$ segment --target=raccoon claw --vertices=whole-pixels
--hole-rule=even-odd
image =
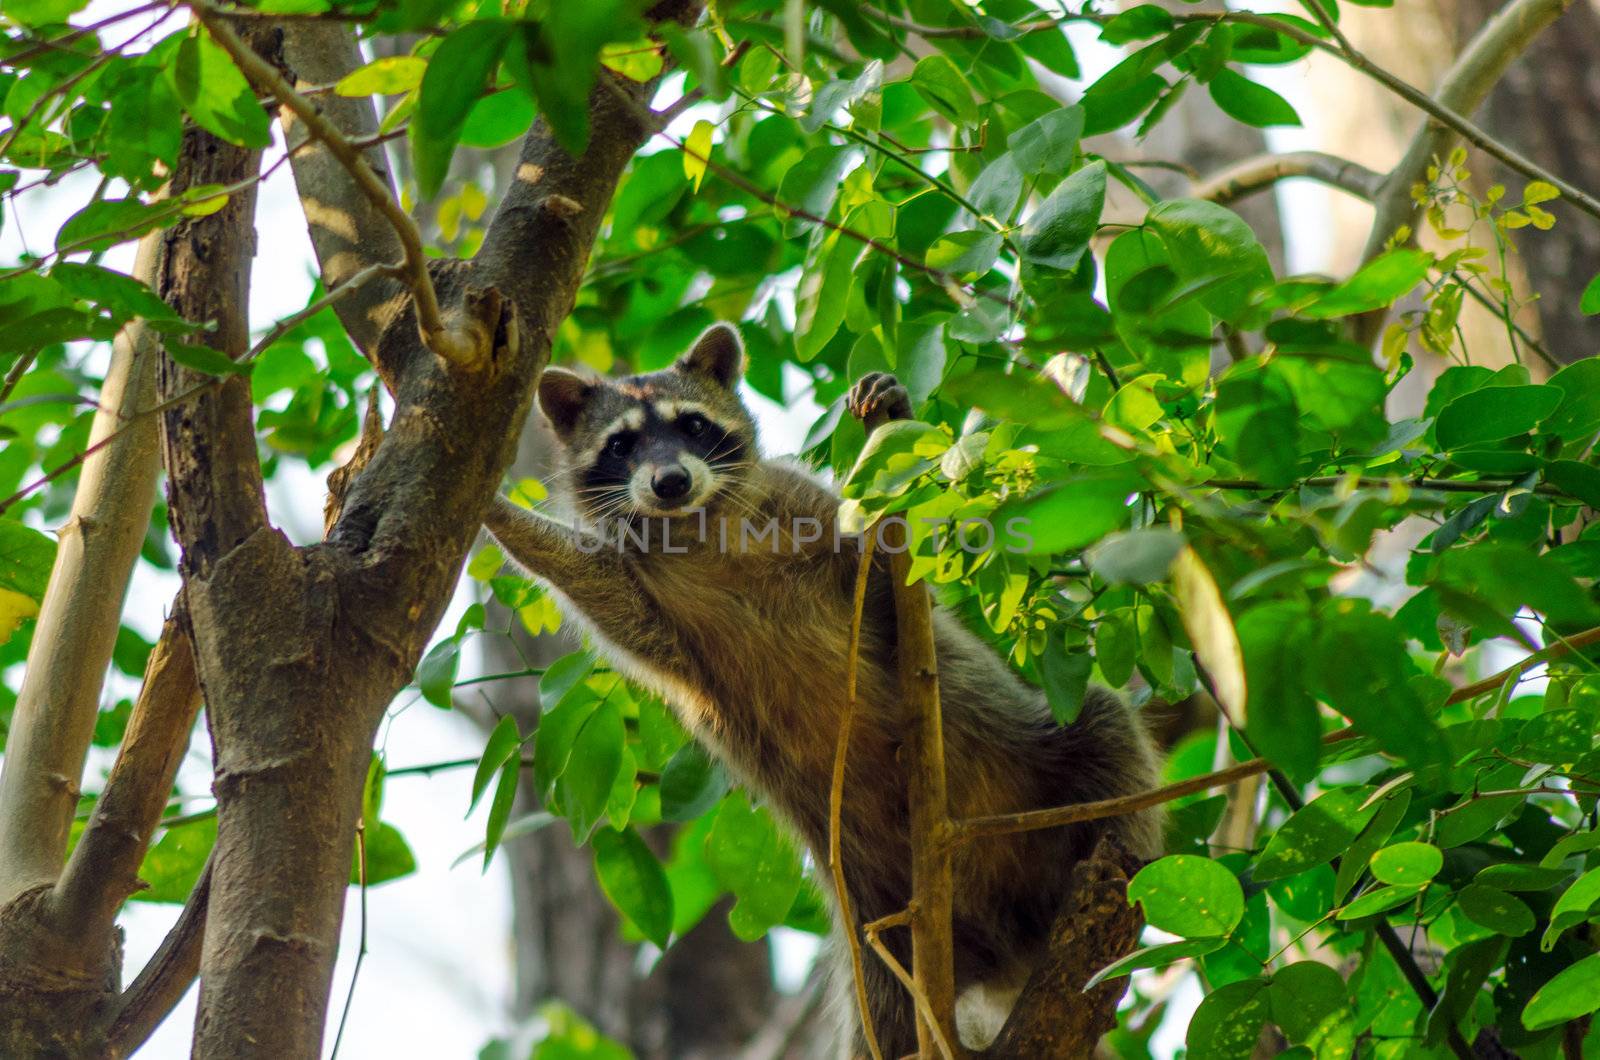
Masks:
[[[913,418],[914,413],[908,390],[891,373],[873,372],[864,376],[854,384],[847,398],[847,406],[852,415],[864,422],[869,430],[886,421]]]

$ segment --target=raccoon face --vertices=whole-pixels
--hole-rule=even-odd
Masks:
[[[616,379],[591,379],[557,367],[545,370],[539,389],[539,404],[565,449],[563,483],[579,514],[593,521],[634,516],[671,516],[708,507],[738,489],[756,455],[755,424],[734,390],[742,372],[744,349],[736,329],[722,323],[709,328],[671,369]]]

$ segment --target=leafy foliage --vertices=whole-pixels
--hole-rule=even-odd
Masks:
[[[1145,133],[1196,83],[1231,117],[1253,125],[1298,124],[1296,110],[1244,67],[1298,62],[1321,27],[1294,14],[1243,22],[1145,5],[1086,20],[1126,55],[1065,106],[1041,84],[1041,71],[1082,78],[1071,44],[1043,4],[912,0],[886,13],[824,2],[787,25],[782,3],[722,2],[709,23],[642,40],[641,5],[621,0],[500,5],[295,1],[294,11],[356,17],[372,34],[418,33],[411,53],[375,59],[332,90],[383,100],[386,131],[405,130],[413,198],[434,200],[442,239],[469,253],[481,238],[488,197],[452,161],[514,140],[541,117],[572,151],[586,144],[589,88],[614,75],[645,79],[672,65],[664,94],[699,93],[692,120],[634,161],[611,207],[575,309],[556,334],[556,357],[604,371],[663,368],[712,320],[741,320],[751,350],[748,390],[776,402],[816,401],[804,455],[838,475],[848,524],[901,513],[912,525],[913,567],[1071,721],[1092,678],[1147,706],[1211,696],[1229,725],[1184,736],[1167,759],[1168,780],[1205,774],[1220,755],[1264,755],[1278,774],[1246,850],[1211,846],[1225,799],[1194,795],[1170,805],[1170,856],[1143,869],[1129,891],[1159,935],[1103,977],[1187,961],[1209,991],[1186,1031],[1190,1057],[1246,1057],[1270,1023],[1300,1055],[1441,1056],[1447,1036],[1489,1027],[1524,1056],[1555,1056],[1566,1023],[1600,1009],[1591,923],[1600,920],[1596,641],[1600,538],[1587,513],[1600,504],[1600,370],[1590,360],[1538,375],[1526,363],[1478,364],[1456,329],[1465,296],[1486,287],[1509,324],[1520,304],[1504,273],[1513,240],[1549,227],[1549,184],[1474,193],[1462,156],[1439,160],[1415,194],[1436,239],[1426,251],[1402,239],[1346,279],[1276,275],[1258,235],[1224,205],[1157,193],[1084,137],[1126,128]],[[14,681],[55,549],[49,534],[68,509],[106,340],[134,318],[161,330],[175,359],[206,372],[249,371],[267,474],[326,467],[351,441],[370,370],[325,307],[281,332],[242,365],[215,363],[150,290],[108,263],[129,240],[220,205],[240,189],[208,188],[171,200],[155,195],[188,120],[235,144],[265,144],[269,118],[238,70],[204,32],[185,29],[121,50],[93,31],[61,39],[74,0],[8,4],[0,189],[17,202],[81,168],[105,177],[60,229],[52,250],[8,263],[0,290],[0,433],[0,653]],[[633,936],[667,948],[728,893],[741,938],[784,925],[822,932],[825,904],[786,830],[691,741],[663,703],[578,650],[544,670],[537,729],[500,721],[475,767],[472,802],[487,801],[484,866],[506,838],[562,818]],[[215,834],[203,813],[170,829],[149,854],[145,900],[182,901]],[[488,548],[471,560],[468,577],[534,634],[558,629],[561,608]],[[842,407],[849,382],[871,369],[897,372],[920,416],[866,440]],[[487,619],[477,606],[421,660],[417,695],[450,710]],[[385,765],[376,759],[366,810],[365,882],[403,877],[415,859],[380,809]],[[534,1056],[621,1055],[569,1013],[556,1012]],[[1379,935],[1391,923],[1440,958],[1424,967],[1439,1001],[1426,1008]],[[1351,339],[1361,314],[1398,308],[1376,354]],[[1540,653],[1542,684],[1517,668],[1483,685],[1508,648]],[[1375,594],[1362,574],[1399,553],[1404,592]],[[927,532],[925,520],[1004,528],[986,540]],[[136,676],[150,647],[129,630],[116,665]],[[1140,204],[1132,220],[1107,220],[1107,195],[1121,188]],[[528,780],[545,810],[513,820],[513,795]],[[162,510],[144,557],[169,570]],[[1600,279],[1562,311],[1600,312]],[[1137,984],[1130,1027],[1162,1007]],[[103,745],[119,739],[127,705],[105,711]],[[913,57],[902,19],[937,29]]]

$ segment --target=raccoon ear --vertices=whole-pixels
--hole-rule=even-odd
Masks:
[[[583,410],[595,391],[596,384],[572,371],[557,366],[544,369],[538,388],[538,403],[541,410],[553,425],[558,435],[565,437],[573,430]]]
[[[744,346],[738,330],[730,324],[718,323],[707,329],[696,341],[693,347],[674,364],[675,369],[686,374],[697,374],[709,377],[720,386],[731,389],[742,375],[744,366]]]

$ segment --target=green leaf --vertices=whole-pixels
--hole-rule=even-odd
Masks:
[[[496,785],[486,822],[483,869],[485,873],[504,835],[516,795],[521,769],[521,755],[513,755],[505,759],[498,771]]]
[[[1409,902],[1421,893],[1424,885],[1386,885],[1368,891],[1346,905],[1337,915],[1337,919],[1342,921],[1360,919],[1386,912]]]
[[[408,876],[418,869],[415,856],[401,833],[391,824],[383,823],[376,828],[368,828],[365,844],[365,881],[367,886],[374,886]],[[350,885],[361,884],[361,866],[358,847],[357,859],[352,862]]]
[[[1530,431],[1562,405],[1565,394],[1561,388],[1548,385],[1487,387],[1452,400],[1440,413],[1434,426],[1440,449],[1453,450],[1514,437]]]
[[[433,705],[442,709],[451,709],[453,705],[452,694],[458,669],[460,646],[459,641],[452,637],[435,644],[422,659],[417,668],[416,680],[424,699]]]
[[[377,94],[390,95],[408,92],[420,85],[429,62],[420,56],[381,56],[341,78],[335,86],[335,93],[341,96],[356,98]]]
[[[1154,4],[1141,4],[1122,11],[1107,22],[1102,29],[1101,40],[1111,45],[1120,45],[1170,32],[1175,24],[1172,15],[1166,10]]]
[[[1568,441],[1592,434],[1600,425],[1600,359],[1591,357],[1566,366],[1551,377],[1548,384],[1561,390],[1563,395],[1561,404],[1542,424],[1542,431],[1555,434]]]
[[[968,190],[967,198],[977,209],[979,217],[989,217],[1001,223],[1007,223],[1020,203],[1023,193],[1023,175],[1014,156],[1009,151],[987,165]]]
[[[743,793],[736,791],[724,799],[706,841],[705,857],[720,882],[736,896],[736,903],[729,915],[729,924],[739,938],[750,941],[763,936],[768,929],[783,922],[801,887],[801,865],[796,851],[765,809],[752,808]]]
[[[1186,284],[1208,283],[1212,285],[1196,298],[1211,313],[1233,323],[1245,315],[1249,293],[1272,280],[1271,267],[1265,251],[1246,222],[1235,213],[1215,203],[1190,199],[1176,199],[1164,201],[1150,210],[1145,223],[1166,245],[1173,269]]]
[[[1190,1021],[1187,1033],[1188,1060],[1249,1060],[1253,1053],[1262,1028],[1271,1013],[1266,980],[1258,978],[1229,984],[1214,990],[1203,999]]]
[[[1528,905],[1514,896],[1496,888],[1474,883],[1463,889],[1457,896],[1457,902],[1463,914],[1471,921],[1494,932],[1511,937],[1518,937],[1532,930],[1535,924],[1535,917]]]
[[[661,816],[663,820],[676,822],[689,821],[702,815],[718,803],[728,790],[729,784],[722,767],[703,750],[697,742],[683,744],[662,770],[660,782]]]
[[[1268,896],[1285,913],[1305,923],[1314,923],[1327,914],[1334,904],[1335,875],[1328,865],[1318,865],[1308,871],[1272,882],[1267,888]]]
[[[1600,902],[1600,868],[1594,868],[1583,874],[1564,891],[1550,912],[1548,927],[1541,940],[1541,949],[1545,952],[1550,952],[1561,935],[1570,928],[1587,920],[1596,904]],[[1593,836],[1600,833],[1586,833]]]
[[[1319,697],[1349,718],[1359,730],[1373,737],[1383,749],[1417,765],[1442,764],[1446,747],[1410,680],[1417,671],[1390,619],[1345,600],[1336,600],[1321,611],[1314,650],[1309,662],[1310,687]],[[1361,667],[1349,666],[1350,659],[1362,659]]]
[[[1085,552],[1085,562],[1094,573],[1112,584],[1147,584],[1164,580],[1181,550],[1185,547],[1185,539],[1180,532],[1164,527],[1152,527],[1110,535]]]
[[[952,60],[940,53],[918,60],[909,82],[928,104],[950,121],[959,125],[975,125],[979,117],[971,86]]]
[[[1310,1043],[1327,1036],[1331,1030],[1331,1024],[1350,1007],[1344,981],[1335,969],[1318,961],[1308,960],[1294,963],[1273,973],[1268,990],[1272,1022],[1282,1030],[1290,1042]]]
[[[589,676],[593,669],[595,659],[586,652],[578,651],[563,656],[547,666],[539,681],[539,697],[542,708],[546,713],[556,709],[570,692]]]
[[[1070,170],[1084,126],[1085,115],[1082,107],[1070,106],[1049,111],[1010,135],[1008,143],[1015,168],[1023,177],[1035,178],[1041,175],[1061,176]]]
[[[461,129],[458,144],[471,148],[492,149],[504,146],[523,137],[537,116],[536,106],[525,94],[511,91],[500,91],[482,97],[474,103]]]
[[[815,256],[808,259],[807,266],[802,273],[796,297],[795,347],[801,361],[808,361],[815,357],[835,334],[844,319],[854,265],[861,252],[860,244],[832,230],[817,245]]]
[[[249,375],[253,365],[248,361],[235,361],[222,352],[200,344],[175,342],[166,343],[166,353],[175,362],[185,367],[208,375],[220,377],[242,375]]]
[[[1539,989],[1529,1001],[1522,1014],[1522,1023],[1527,1029],[1537,1031],[1575,1019],[1600,1009],[1600,954],[1591,954],[1563,970]]]
[[[665,948],[672,935],[674,912],[673,895],[660,862],[632,828],[619,831],[606,828],[597,831],[589,841],[595,855],[595,872],[602,889],[619,912],[659,947]]]
[[[1431,844],[1416,842],[1402,842],[1382,849],[1373,856],[1369,866],[1373,876],[1383,883],[1402,885],[1415,885],[1425,883],[1433,879],[1444,865],[1443,852]]]
[[[36,601],[42,601],[57,552],[56,539],[12,519],[0,519],[0,589],[13,591]]]
[[[1362,267],[1346,281],[1335,286],[1310,306],[1300,311],[1302,316],[1317,319],[1345,316],[1389,306],[1407,294],[1426,278],[1434,261],[1432,254],[1419,249],[1399,247],[1385,253]]]
[[[1215,428],[1224,454],[1266,485],[1285,485],[1293,480],[1298,465],[1300,414],[1293,392],[1283,375],[1261,361],[1249,360],[1231,365],[1218,382],[1214,413]]]
[[[1131,677],[1136,664],[1137,652],[1137,635],[1128,610],[1108,612],[1095,626],[1095,658],[1107,683],[1114,688],[1123,687]]]
[[[954,274],[964,280],[976,279],[989,271],[997,259],[1003,244],[1003,237],[998,233],[986,230],[971,230],[951,233],[940,237],[928,249],[924,262],[929,268]]]
[[[409,129],[412,152],[421,197],[431,199],[438,193],[449,170],[451,158],[471,110],[486,88],[511,35],[511,25],[495,19],[470,22],[451,32],[434,51],[419,85],[417,107]]]
[[[1126,524],[1129,518],[1128,497],[1137,486],[1128,474],[1114,470],[1075,476],[1020,500],[1008,501],[995,512],[994,521],[1026,553],[1037,555],[1052,554],[1084,547]]]
[[[1187,855],[1170,855],[1148,865],[1139,871],[1128,885],[1128,901],[1142,905],[1147,921],[1157,928],[1187,938],[1207,938],[1229,935],[1244,916],[1244,898],[1238,879],[1223,866],[1207,858]]]
[[[474,774],[468,811],[469,815],[476,806],[491,779],[511,756],[520,754],[522,740],[515,717],[508,714],[499,719],[488,738]]]
[[[1438,1003],[1429,1014],[1427,1024],[1427,1043],[1432,1046],[1442,1043],[1449,1028],[1458,1026],[1463,1018],[1469,1013],[1490,973],[1501,964],[1508,948],[1508,940],[1498,935],[1462,944],[1449,954],[1445,987]]]
[[[1183,940],[1140,949],[1101,969],[1082,988],[1087,991],[1107,980],[1118,978],[1144,968],[1163,967],[1182,959],[1206,955],[1218,951],[1229,943],[1226,937]]]
[[[1600,274],[1597,274],[1589,283],[1581,295],[1579,304],[1580,312],[1586,315],[1595,315],[1600,314]]]
[[[585,837],[603,815],[622,762],[622,754],[626,738],[625,726],[619,709],[613,702],[605,701],[596,708],[573,741],[569,759],[557,785],[558,800],[570,823],[575,837]]]
[[[1040,678],[1054,717],[1058,724],[1069,724],[1077,718],[1082,706],[1094,660],[1088,653],[1079,651],[1070,652],[1065,649],[1058,638],[1051,638],[1039,660]]]
[[[130,896],[135,901],[182,904],[187,900],[215,843],[217,832],[216,816],[209,817],[168,828],[159,840],[149,848],[139,869],[138,876],[149,885]]]
[[[1246,734],[1259,752],[1283,769],[1290,778],[1303,784],[1314,776],[1321,752],[1319,717],[1315,702],[1304,685],[1304,665],[1314,630],[1308,609],[1300,601],[1280,601],[1255,607],[1241,614],[1235,626],[1245,664],[1247,696]]]
[[[8,0],[4,5],[4,12],[11,19],[23,26],[39,27],[65,23],[69,17],[88,6],[88,0]]]
[[[1281,126],[1299,126],[1303,123],[1294,108],[1275,91],[1231,69],[1225,68],[1216,73],[1208,85],[1211,97],[1225,113],[1243,123],[1258,127]]]
[[[172,308],[143,283],[132,277],[100,266],[61,261],[51,269],[50,276],[74,297],[94,302],[125,318],[141,317],[154,322],[172,322],[181,320]]]
[[[186,110],[201,127],[230,143],[253,148],[265,148],[271,143],[270,118],[257,100],[247,80],[224,49],[215,43],[203,28],[197,27],[180,44],[168,75],[171,86]]]
[[[147,203],[135,197],[117,199],[103,199],[92,202],[69,218],[58,231],[56,239],[57,250],[65,251],[69,248],[99,251],[136,238],[158,227],[169,227],[182,217],[169,200]]]
[[[1106,172],[1104,163],[1097,161],[1084,167],[1064,180],[1028,218],[1021,231],[1021,248],[1023,259],[1028,263],[1068,272],[1079,264],[1095,232],[1104,205]]]
[[[844,174],[857,162],[857,156],[851,149],[830,144],[817,147],[805,154],[785,172],[779,184],[776,200],[792,210],[785,223],[785,235],[794,237],[817,227],[819,222],[810,218],[827,218],[839,193]]]
[[[1252,875],[1256,881],[1264,882],[1297,874],[1329,861],[1346,850],[1377,811],[1377,805],[1362,807],[1373,789],[1365,786],[1339,787],[1324,793],[1295,813],[1274,833],[1256,862]]]

